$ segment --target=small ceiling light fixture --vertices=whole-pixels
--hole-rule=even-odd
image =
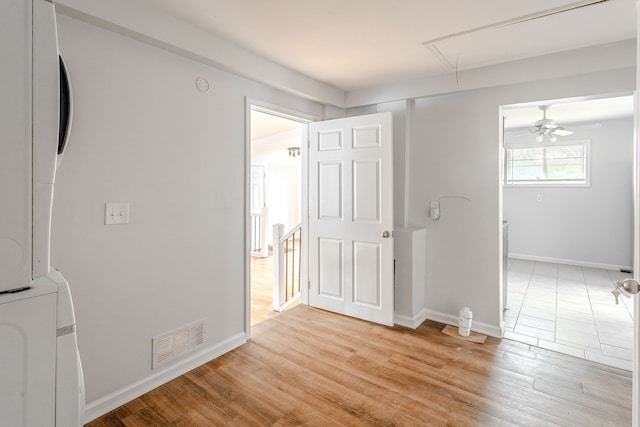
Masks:
[[[289,147],[287,148],[289,157],[296,158],[294,157],[300,156],[300,147]]]
[[[536,137],[536,141],[540,143],[543,142],[544,138],[547,137],[549,138],[549,141],[553,143],[557,141],[557,138],[553,133],[549,132],[540,132]]]

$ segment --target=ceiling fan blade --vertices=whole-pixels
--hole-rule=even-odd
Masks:
[[[556,129],[552,131],[555,135],[560,136],[567,136],[572,134],[576,131],[580,131],[585,130],[601,128],[602,124],[597,122],[595,123],[591,123],[577,124],[567,125],[569,129],[563,126]]]
[[[533,134],[538,132],[538,130],[536,129],[525,130],[521,129],[505,129],[504,132],[505,137],[513,138],[517,138]]]
[[[601,128],[602,124],[598,122],[594,122],[596,123],[591,123],[575,124],[567,125],[572,129],[590,129]]]

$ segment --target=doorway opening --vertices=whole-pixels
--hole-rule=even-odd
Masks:
[[[566,99],[505,106],[503,166],[503,218],[506,224],[503,251],[506,274],[504,301],[505,338],[621,368],[631,370],[633,361],[633,300],[621,298],[618,305],[611,293],[615,282],[632,276],[633,256],[634,102],[632,94],[592,99]]]
[[[306,120],[257,106],[252,104],[249,109],[249,141],[250,147],[249,164],[250,168],[248,185],[250,225],[249,259],[250,267],[250,323],[251,327],[300,302],[301,263],[301,226],[303,191],[303,171],[302,154],[307,136]]]

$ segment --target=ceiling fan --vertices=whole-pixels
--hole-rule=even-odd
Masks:
[[[548,137],[551,142],[557,142],[557,136],[567,136],[573,134],[574,132],[563,127],[557,124],[554,120],[547,118],[546,112],[550,107],[550,105],[542,105],[538,107],[543,113],[542,119],[535,122],[534,127],[531,131],[531,133],[537,133],[536,140],[538,142],[542,142],[545,137]]]

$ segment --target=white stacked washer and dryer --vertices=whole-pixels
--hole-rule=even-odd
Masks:
[[[58,51],[55,8],[52,0],[1,0],[0,5],[0,83],[0,404],[0,427],[73,427],[82,425],[84,408],[84,384],[76,337],[74,312],[68,283],[58,271],[50,267],[50,228],[55,174],[65,148],[71,120],[71,93],[67,73]]]

